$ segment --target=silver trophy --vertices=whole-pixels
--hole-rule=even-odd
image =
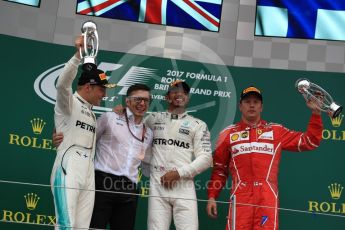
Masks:
[[[333,118],[339,116],[342,111],[343,107],[335,102],[328,92],[316,84],[311,82],[308,79],[302,78],[296,81],[295,85],[297,89],[303,96],[307,101],[309,100],[313,100],[317,103],[321,110],[322,111],[326,112],[327,114]]]
[[[96,57],[98,52],[99,44],[99,40],[97,31],[97,27],[95,23],[91,21],[88,21],[84,22],[81,29],[84,40],[84,47],[79,49],[80,55],[82,59],[83,65],[82,69],[86,71],[91,71],[97,68],[96,63]]]

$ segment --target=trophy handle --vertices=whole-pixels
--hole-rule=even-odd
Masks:
[[[84,57],[83,52],[83,47],[80,47],[79,50],[79,54],[81,59],[85,58]],[[82,34],[83,36],[84,43],[82,44],[85,44],[85,38],[84,34]]]
[[[97,30],[94,31],[95,41],[94,39],[95,45],[95,49],[93,50],[94,52],[94,56],[96,57],[98,53],[99,47],[99,39]]]

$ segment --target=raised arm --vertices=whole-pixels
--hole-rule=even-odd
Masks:
[[[282,138],[282,148],[286,150],[293,151],[305,151],[312,150],[319,146],[322,139],[323,125],[321,115],[321,111],[317,101],[311,100],[306,102],[307,107],[311,110],[312,114],[308,124],[306,132],[299,132],[293,131],[283,127]]]
[[[300,151],[298,152],[312,150],[319,146],[322,138],[322,134],[323,126],[321,115],[313,113],[308,124],[307,129],[305,132],[298,132],[282,127],[283,131],[282,133],[281,131],[282,139],[282,149],[292,151]]]
[[[74,55],[66,64],[62,71],[58,79],[56,87],[57,89],[57,96],[55,110],[57,114],[69,115],[71,113],[72,105],[73,100],[72,99],[73,92],[72,91],[72,83],[76,76],[80,62],[81,62],[79,52],[79,47],[81,47],[83,43],[83,41],[82,36],[78,36],[75,40],[76,53]]]

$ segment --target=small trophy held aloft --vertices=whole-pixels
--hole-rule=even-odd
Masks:
[[[96,62],[96,57],[98,52],[99,42],[99,41],[96,24],[92,21],[87,21],[85,22],[84,22],[81,29],[84,40],[84,47],[79,50],[81,59],[82,58],[83,63],[82,68],[85,71],[91,71],[97,69]]]
[[[340,115],[342,111],[343,107],[334,102],[333,98],[332,98],[328,92],[316,84],[311,82],[307,79],[302,78],[297,80],[295,85],[297,89],[303,96],[307,101],[310,100],[315,100],[319,106],[321,110],[321,111],[326,112],[330,117],[334,118]]]

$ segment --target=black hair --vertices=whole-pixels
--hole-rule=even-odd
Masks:
[[[174,89],[178,88],[182,88],[185,93],[189,95],[190,89],[189,85],[185,82],[184,81],[176,80],[176,81],[170,84],[166,94],[167,96],[171,90],[172,91]]]
[[[127,97],[131,95],[132,93],[133,92],[139,90],[148,91],[150,94],[150,90],[151,91],[149,87],[144,84],[141,84],[137,83],[132,85],[128,88],[126,95]]]

